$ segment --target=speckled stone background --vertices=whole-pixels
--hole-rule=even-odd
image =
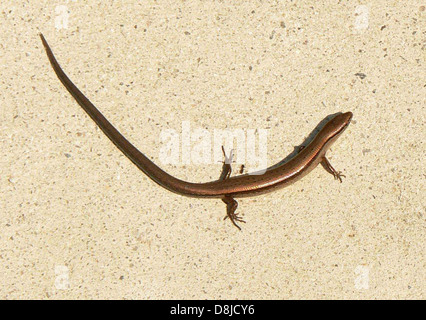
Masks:
[[[329,299],[426,299],[425,244],[425,46],[425,1],[410,1],[222,1],[66,1],[40,1],[32,5],[25,1],[0,1],[0,107],[0,198],[0,297],[6,299],[166,299]],[[157,163],[163,143],[159,136],[168,129],[180,133],[183,121],[189,121],[192,131],[200,127],[211,133],[216,129],[268,129],[267,152],[268,164],[273,164],[291,153],[327,115],[342,111],[353,111],[353,122],[327,155],[334,166],[346,175],[342,185],[320,167],[293,186],[265,195],[240,200],[238,212],[247,220],[241,232],[224,220],[225,206],[220,200],[186,198],[162,189],[145,176],[108,140],[62,86],[50,66],[37,33],[42,31],[63,68],[74,82],[124,135]],[[221,163],[160,165],[180,179],[201,182],[219,178]]]

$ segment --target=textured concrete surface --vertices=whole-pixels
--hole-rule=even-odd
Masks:
[[[0,170],[0,297],[6,299],[104,299],[308,299],[403,299],[426,298],[425,245],[425,50],[425,3],[420,1],[240,1],[233,6],[223,1],[89,1],[40,1],[33,6],[23,1],[0,1],[0,52],[0,147],[2,152]],[[225,205],[219,200],[186,198],[166,191],[147,178],[108,140],[62,86],[50,66],[37,33],[44,34],[65,71],[100,110],[130,141],[174,176],[197,183],[218,178],[221,166],[220,162],[162,164],[159,159],[165,143],[159,138],[169,129],[182,135],[182,126],[189,123],[191,132],[202,128],[213,137],[215,130],[268,130],[267,149],[268,165],[277,162],[293,151],[326,116],[340,111],[353,111],[355,120],[327,154],[332,164],[346,175],[342,185],[320,167],[294,185],[272,193],[240,200],[238,212],[247,220],[241,232],[224,219]]]

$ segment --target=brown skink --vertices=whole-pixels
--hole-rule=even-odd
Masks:
[[[341,182],[342,174],[333,168],[325,156],[326,152],[348,126],[352,118],[352,112],[340,113],[327,122],[307,146],[301,147],[297,155],[285,163],[270,168],[260,175],[246,174],[230,177],[231,170],[230,159],[225,156],[222,174],[218,180],[204,183],[193,183],[181,180],[164,171],[150,160],[130,143],[100,112],[83,94],[73,83],[64,72],[59,65],[43,35],[40,36],[53,69],[61,82],[80,105],[114,144],[141,170],[154,181],[166,189],[179,194],[192,197],[221,198],[227,205],[227,215],[235,226],[240,229],[236,222],[246,222],[235,213],[238,204],[235,198],[257,195],[290,185],[307,174],[321,163],[328,172]]]

